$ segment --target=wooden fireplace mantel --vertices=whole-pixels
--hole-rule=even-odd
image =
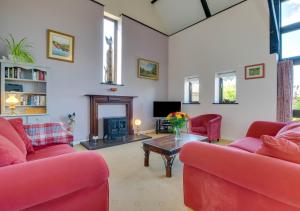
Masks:
[[[84,96],[86,96],[90,98],[90,132],[89,136],[90,138],[93,136],[98,136],[98,106],[105,105],[125,105],[126,107],[126,115],[128,123],[128,132],[129,136],[134,134],[133,125],[133,99],[137,97],[135,96],[125,96],[105,95],[98,95],[88,94]]]

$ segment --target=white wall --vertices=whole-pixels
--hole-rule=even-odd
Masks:
[[[68,113],[76,112],[75,140],[79,140],[86,139],[89,134],[89,101],[85,94],[116,95],[138,96],[134,100],[134,117],[139,117],[143,122],[141,130],[153,129],[154,121],[152,117],[152,101],[159,100],[167,98],[168,41],[167,37],[127,18],[123,17],[123,40],[122,50],[123,54],[122,63],[122,83],[126,86],[118,87],[118,92],[114,93],[108,91],[110,86],[100,84],[102,77],[102,31],[103,7],[88,0],[28,0],[24,1],[16,0],[1,0],[0,7],[0,37],[8,37],[11,32],[18,40],[24,37],[28,38],[28,40],[34,47],[32,51],[38,64],[45,65],[50,67],[48,77],[48,108],[51,121],[64,121]],[[75,63],[70,63],[47,59],[46,54],[46,32],[48,28],[70,34],[75,36]],[[160,63],[160,81],[143,80],[137,77],[137,59],[140,57],[156,61]],[[0,57],[7,54],[2,42],[0,42]]]
[[[169,86],[168,90],[169,100],[184,100],[184,77],[199,75],[200,79],[200,105],[184,105],[182,109],[193,116],[208,113],[218,113],[223,116],[222,129],[222,138],[233,139],[244,136],[247,128],[252,121],[259,120],[276,120],[276,56],[269,54],[269,17],[267,0],[249,0],[233,8],[211,18],[175,35],[170,37],[169,42]],[[237,71],[237,91],[238,105],[212,105],[214,98],[214,81],[215,73],[225,71]],[[253,80],[244,80],[244,66],[259,63],[266,63],[266,78]]]

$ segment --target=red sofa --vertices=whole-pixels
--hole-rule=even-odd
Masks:
[[[180,153],[180,158],[184,165],[184,173],[183,177],[184,189],[184,204],[195,211],[255,211],[293,211],[300,210],[300,165],[295,163],[253,153],[260,148],[262,143],[259,138],[262,135],[269,135],[274,136],[286,123],[266,122],[259,121],[252,124],[249,129],[245,138],[236,141],[229,146],[221,146],[198,142],[186,144],[182,149]]]
[[[5,166],[0,168],[0,211],[27,210],[34,210],[41,211],[45,210],[74,211],[88,210],[91,211],[108,211],[109,202],[108,189],[108,169],[106,164],[102,157],[97,154],[90,152],[76,152],[72,147],[67,144],[54,144],[35,148],[35,152],[27,155],[27,162]]]
[[[221,124],[222,116],[217,114],[207,114],[203,115],[197,116],[189,119],[189,133],[198,135],[207,136],[209,142],[214,141],[219,141],[220,137]]]

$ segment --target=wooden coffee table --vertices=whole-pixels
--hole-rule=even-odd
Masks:
[[[184,144],[195,141],[205,141],[209,139],[207,137],[189,134],[183,134],[181,139],[179,140],[175,140],[175,136],[171,135],[155,139],[154,139],[143,141],[143,149],[145,153],[144,164],[145,168],[149,166],[149,158],[150,152],[154,152],[162,155],[166,170],[166,177],[171,177],[172,175],[172,168],[173,162],[176,156],[177,155]]]

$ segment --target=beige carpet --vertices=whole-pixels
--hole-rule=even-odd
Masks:
[[[188,209],[184,206],[183,199],[182,176],[182,164],[178,159],[178,155],[176,158],[173,165],[173,172],[172,178],[166,178],[164,166],[161,156],[155,153],[150,153],[150,167],[147,168],[143,166],[144,156],[142,148],[142,141],[103,149],[101,149],[96,151],[104,157],[108,164],[110,172],[110,176],[109,180],[110,186],[110,211],[185,211]],[[85,150],[80,144],[74,147],[79,151]],[[223,144],[227,144],[227,142],[220,142]]]

